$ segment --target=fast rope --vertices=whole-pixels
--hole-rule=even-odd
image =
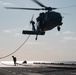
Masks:
[[[30,36],[30,34],[26,39],[21,45],[22,46],[19,46],[16,50],[9,54],[5,56],[1,57],[0,58],[1,59],[5,58],[10,56],[19,50],[20,50],[20,49],[28,40]]]

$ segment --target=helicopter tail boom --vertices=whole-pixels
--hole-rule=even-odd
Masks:
[[[22,34],[26,34],[33,35],[44,35],[45,33],[46,32],[35,31],[31,31],[23,30]]]

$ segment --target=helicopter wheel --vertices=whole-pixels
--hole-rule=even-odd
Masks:
[[[37,40],[38,36],[37,34],[35,40]]]
[[[59,32],[61,28],[58,26],[57,29]]]

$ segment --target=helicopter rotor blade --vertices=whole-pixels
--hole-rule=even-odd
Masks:
[[[33,1],[38,4],[38,5],[42,7],[47,7],[41,3],[37,0],[31,0]]]
[[[16,7],[4,7],[7,9],[13,9],[24,10],[37,10],[35,11],[44,10],[55,10],[59,8],[56,8],[49,7],[41,8],[28,8]]]
[[[40,6],[45,8],[41,10],[56,10],[58,8],[48,7],[46,6],[42,4],[42,3],[37,0],[31,0],[33,1],[39,5]]]
[[[27,8],[15,7],[4,7],[7,9],[15,9],[26,10],[46,10],[43,8]]]
[[[33,1],[38,4],[38,5],[42,7],[43,8],[27,8],[15,7],[4,7],[7,9],[14,9],[27,10],[38,10],[36,11],[41,10],[48,10],[49,11],[56,10],[58,8],[48,7],[47,7],[41,3],[37,0],[31,0]]]

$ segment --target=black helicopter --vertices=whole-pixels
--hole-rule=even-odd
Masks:
[[[33,19],[29,22],[32,24],[32,30],[30,31],[31,30],[26,31],[28,30],[23,30],[22,33],[25,34],[36,35],[36,41],[39,34],[40,35],[45,35],[45,32],[49,30],[51,30],[56,27],[57,27],[57,29],[59,32],[61,28],[59,27],[63,24],[62,20],[63,18],[61,14],[61,13],[54,11],[52,11],[57,9],[58,8],[48,7],[46,6],[41,3],[37,0],[33,0],[34,2],[38,4],[38,5],[42,7],[43,8],[28,8],[14,7],[6,7],[4,8],[11,9],[15,9],[28,10],[38,10],[36,11],[41,10],[45,10],[45,12],[40,13],[38,17],[36,19],[37,23],[34,22]]]

